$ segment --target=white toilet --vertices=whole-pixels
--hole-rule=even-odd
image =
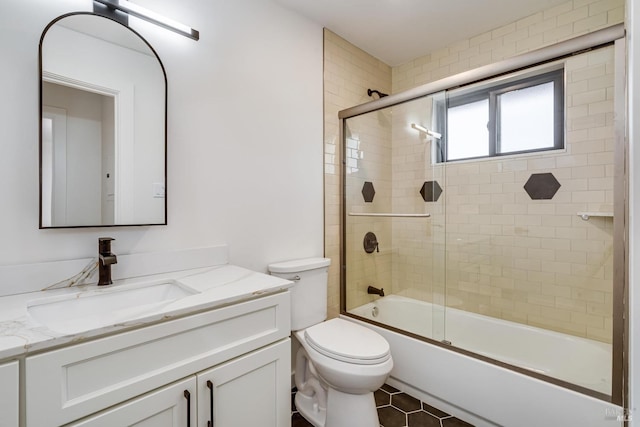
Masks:
[[[379,427],[379,422],[373,392],[383,385],[393,366],[388,342],[376,332],[352,322],[337,318],[326,321],[327,282],[330,260],[325,258],[309,258],[278,263],[269,265],[269,271],[273,275],[294,281],[295,285],[291,289],[291,325],[294,335],[301,345],[296,355],[295,380],[297,391],[295,401],[297,410],[315,427]]]

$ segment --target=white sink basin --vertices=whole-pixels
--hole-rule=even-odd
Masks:
[[[27,303],[27,311],[31,317],[41,324],[52,330],[60,333],[71,334],[113,325],[141,318],[157,310],[170,303],[197,292],[174,281],[165,281],[157,283],[116,286],[111,288],[97,289],[59,296],[34,300]]]

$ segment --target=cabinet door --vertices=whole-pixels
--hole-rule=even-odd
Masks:
[[[245,427],[249,426],[272,427],[281,427],[290,425],[291,392],[290,387],[291,364],[290,359],[290,339],[284,340],[230,361],[197,375],[198,397],[198,427]]]
[[[18,361],[0,365],[0,427],[18,427],[18,404],[19,388]]]
[[[196,380],[193,376],[145,395],[109,410],[105,411],[79,422],[69,424],[69,426],[81,427],[103,427],[124,426],[147,427],[196,427]]]

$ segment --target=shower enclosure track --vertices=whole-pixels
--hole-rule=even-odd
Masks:
[[[493,78],[502,74],[556,60],[592,49],[604,45],[611,44],[616,40],[625,38],[624,24],[617,24],[612,26],[549,46],[535,50],[510,58],[451,76],[404,91],[353,107],[342,110],[338,112],[339,119],[345,119],[409,101],[444,90],[466,85],[489,78]]]

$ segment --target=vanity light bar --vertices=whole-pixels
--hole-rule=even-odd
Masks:
[[[199,38],[199,31],[196,30],[185,25],[151,11],[125,0],[93,0],[112,9],[116,9],[128,14],[147,21],[197,41]]]

